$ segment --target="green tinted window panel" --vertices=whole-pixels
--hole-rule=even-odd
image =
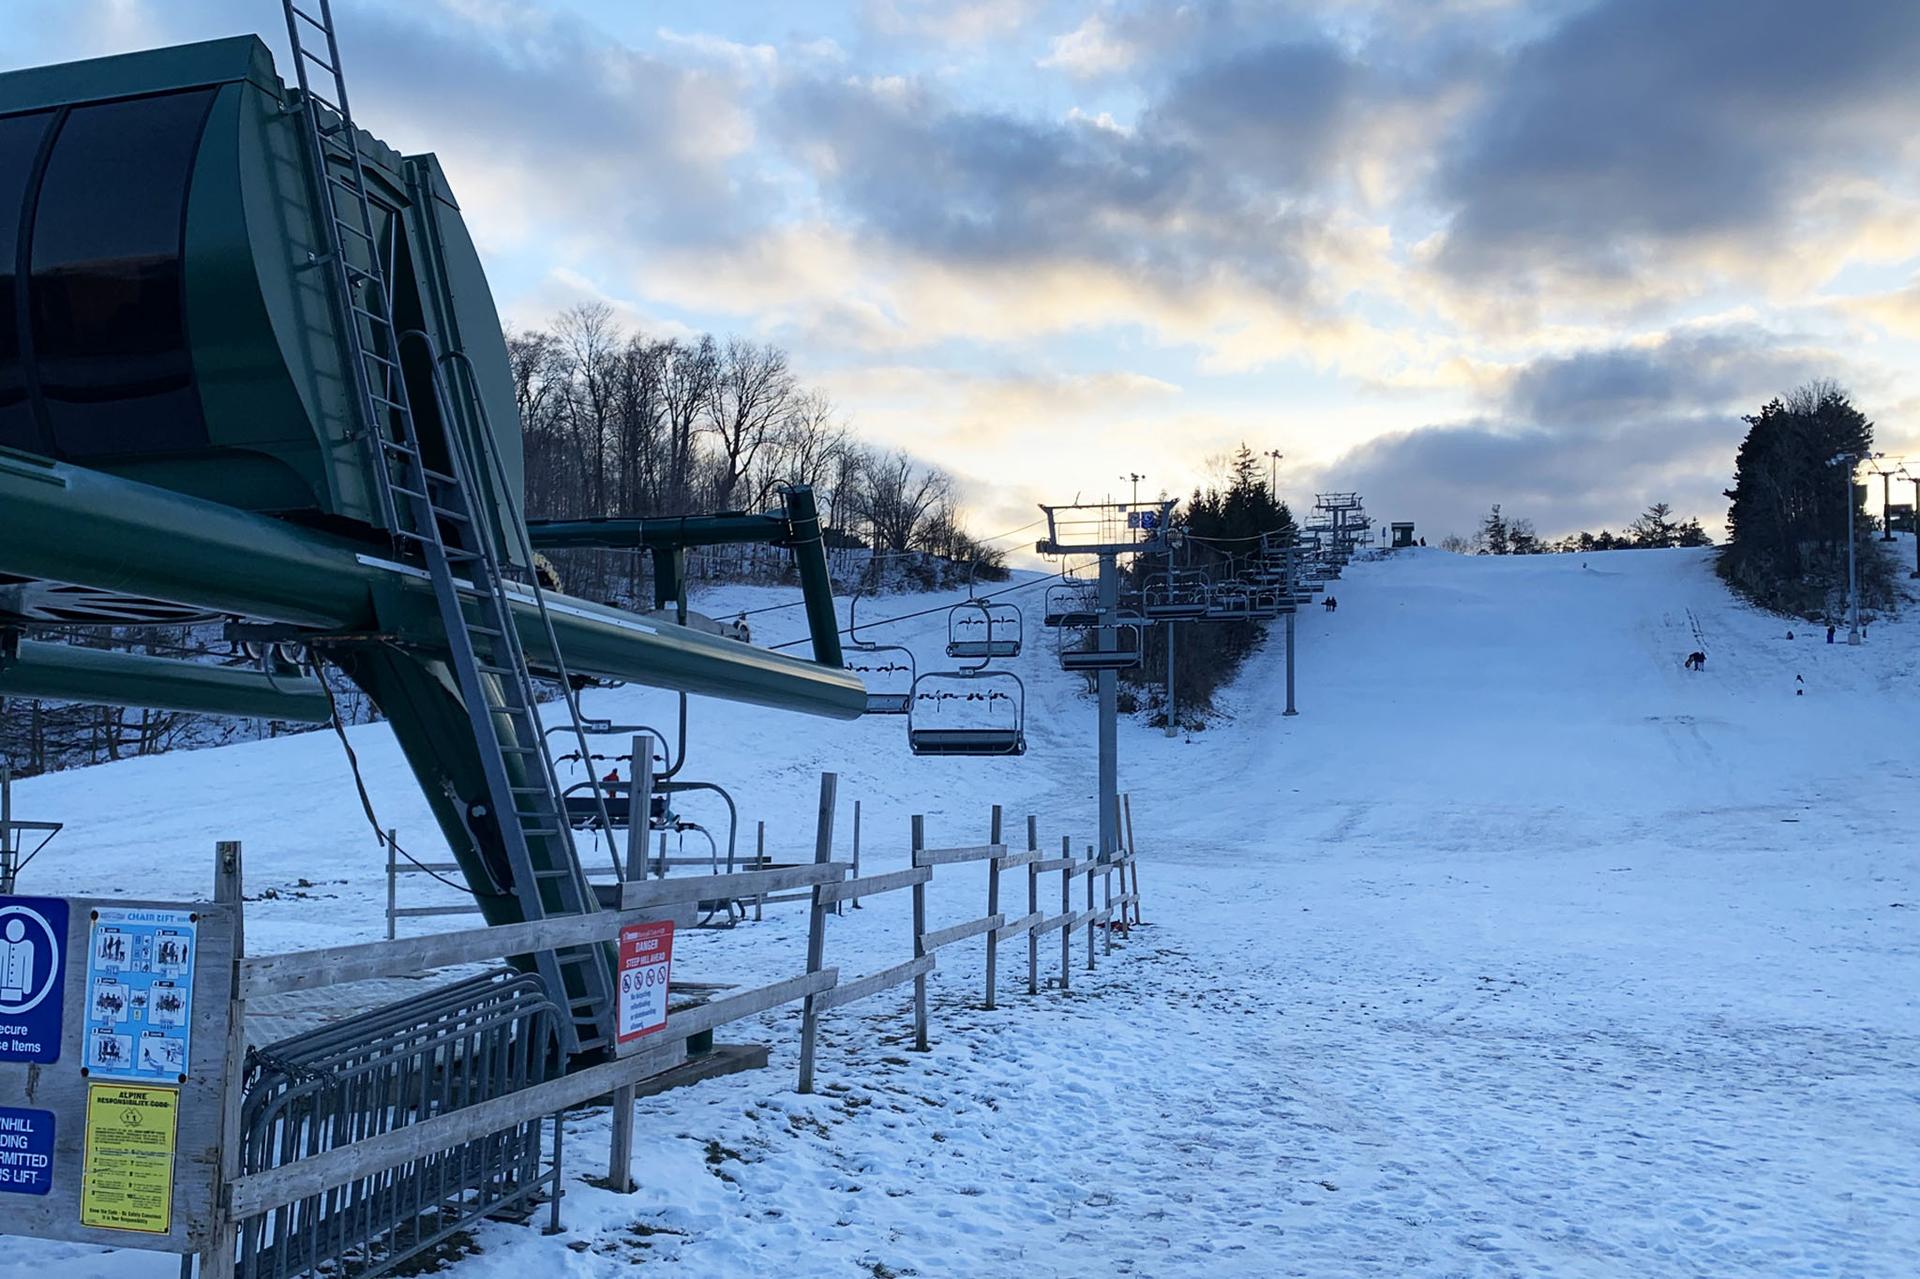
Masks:
[[[18,287],[19,266],[25,250],[21,227],[29,186],[49,127],[54,117],[52,111],[36,114],[0,118],[0,444],[39,453],[44,450],[30,402],[23,338],[25,332],[24,291]]]
[[[34,202],[29,308],[43,417],[56,455],[70,460],[176,452],[206,447],[207,432],[194,379],[183,301],[183,238],[190,175],[213,90],[198,90],[73,108],[62,121]]]

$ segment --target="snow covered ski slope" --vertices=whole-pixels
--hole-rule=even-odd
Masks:
[[[1183,740],[1123,727],[1122,770],[1140,837],[1147,927],[1069,994],[1006,992],[997,1011],[978,1009],[978,947],[940,962],[932,1054],[908,1053],[904,999],[875,998],[827,1021],[818,1096],[793,1095],[794,1010],[765,1018],[774,1068],[641,1103],[635,1196],[588,1186],[605,1112],[576,1118],[565,1235],[492,1225],[451,1272],[464,1278],[622,1275],[636,1262],[670,1273],[760,1276],[1912,1276],[1920,1269],[1920,867],[1911,828],[1920,622],[1884,622],[1855,650],[1732,601],[1697,551],[1495,560],[1416,551],[1349,570],[1336,613],[1300,617],[1299,717],[1285,720],[1278,633],[1223,698],[1231,721]],[[166,896],[204,889],[213,838],[246,841],[250,943],[271,950],[377,936],[383,873],[331,737],[315,735],[41,778],[20,788],[20,812],[70,822],[24,888]],[[865,866],[904,865],[907,815],[921,811],[939,843],[982,838],[987,804],[1039,815],[1043,842],[1092,838],[1092,709],[1029,625],[1030,754],[1022,761],[911,759],[898,720],[826,726],[747,708],[697,704],[689,774],[726,782],[783,853],[806,847],[816,772],[831,767],[866,811]],[[770,912],[767,923],[686,939],[675,969],[691,978],[752,980],[793,971],[804,944],[804,919]],[[381,728],[353,731],[382,819],[434,855],[426,814]],[[867,972],[906,953],[905,903],[887,898],[833,926],[828,961]],[[18,1244],[0,1259],[0,1276],[161,1274],[154,1256]],[[623,689],[590,695],[590,713],[665,722],[668,698]],[[937,615],[874,631],[937,666],[945,619]],[[779,601],[775,592],[731,587],[700,602],[716,616]],[[962,919],[978,888],[942,874],[936,917]],[[763,643],[802,633],[796,608],[754,618]],[[865,623],[938,601],[901,596],[862,607]],[[451,901],[450,891],[413,884],[412,901]]]

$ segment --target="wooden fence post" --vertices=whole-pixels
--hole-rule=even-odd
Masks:
[[[1060,984],[1063,992],[1070,991],[1071,953],[1071,923],[1063,923],[1061,930],[1061,965]],[[1062,869],[1061,900],[1062,915],[1070,916],[1072,912],[1071,890],[1073,878],[1071,865]],[[1067,835],[1062,835],[1062,857],[1071,863],[1071,838]]]
[[[766,870],[766,832],[764,819],[757,822],[755,870]],[[763,921],[763,911],[766,893],[762,892],[755,897],[754,917],[756,922]]]
[[[221,1169],[214,1197],[214,1223],[200,1261],[201,1279],[232,1279],[236,1272],[239,1226],[225,1205],[227,1187],[240,1176],[242,1146],[242,1104],[246,1057],[245,1001],[240,997],[240,964],[245,955],[242,845],[236,841],[216,842],[214,901],[233,907],[233,953],[231,983],[225,997],[231,1001],[227,1039],[224,1049]],[[188,1259],[183,1257],[183,1272]]]
[[[855,799],[853,807],[852,848],[852,865],[851,878],[857,880],[861,877],[862,802]],[[862,909],[860,900],[857,896],[852,899],[852,909]]]
[[[835,810],[837,795],[837,773],[822,773],[816,833],[815,864],[831,862]],[[805,1094],[813,1091],[815,1044],[819,1013],[817,994],[809,993],[803,1000],[798,1092]],[[828,904],[824,899],[825,885],[816,883],[812,889],[806,972],[810,976],[821,971],[824,966],[824,946]]]
[[[1142,923],[1139,894],[1137,849],[1134,840],[1134,829],[1131,814],[1130,793],[1122,795],[1125,837],[1129,856],[1129,863],[1132,868],[1133,924],[1138,925]],[[1126,884],[1123,878],[1122,889],[1126,892]]]
[[[1113,876],[1114,868],[1110,865],[1104,869],[1102,876],[1104,897],[1105,941],[1105,952],[1111,954],[1113,950],[1113,936],[1115,925],[1113,913]],[[1124,874],[1124,864],[1121,868]]]
[[[1096,964],[1094,904],[1095,893],[1093,880],[1097,864],[1098,853],[1093,845],[1089,845],[1086,872],[1087,957],[1086,966],[1089,972],[1094,971]]]
[[[927,975],[923,972],[916,975],[914,981],[915,1047],[919,1051],[929,1051],[927,995]],[[912,892],[913,934],[913,958],[920,959],[926,954],[924,942],[926,931],[926,882],[914,884]],[[919,854],[925,847],[923,815],[914,815],[911,820],[911,839],[912,865],[919,865]]]
[[[1000,938],[998,928],[986,932],[985,1009],[994,1010],[997,978],[997,952]],[[1000,914],[1000,881],[1001,871],[998,855],[988,858],[989,878],[986,914],[990,917]],[[1001,845],[1003,836],[1003,812],[1001,804],[994,804],[991,811],[989,844]]]
[[[1035,927],[1030,926],[1027,931],[1028,945],[1028,980],[1027,987],[1029,995],[1037,995],[1039,988],[1039,934]],[[1027,867],[1027,912],[1030,917],[1036,917],[1039,911],[1038,890],[1039,873],[1031,860]],[[1038,857],[1037,816],[1029,815],[1027,822],[1027,843],[1028,851]]]
[[[396,936],[397,882],[397,832],[390,829],[387,833],[387,877],[386,936],[387,940],[394,940]]]

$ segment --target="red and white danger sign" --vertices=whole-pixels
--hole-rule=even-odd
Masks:
[[[666,1023],[674,925],[669,921],[624,925],[618,937],[618,957],[616,1017],[617,1042],[622,1045],[662,1028]]]

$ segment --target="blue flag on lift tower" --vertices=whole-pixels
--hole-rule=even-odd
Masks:
[[[1130,511],[1128,515],[1128,528],[1147,531],[1151,531],[1159,528],[1159,513],[1155,511]]]

